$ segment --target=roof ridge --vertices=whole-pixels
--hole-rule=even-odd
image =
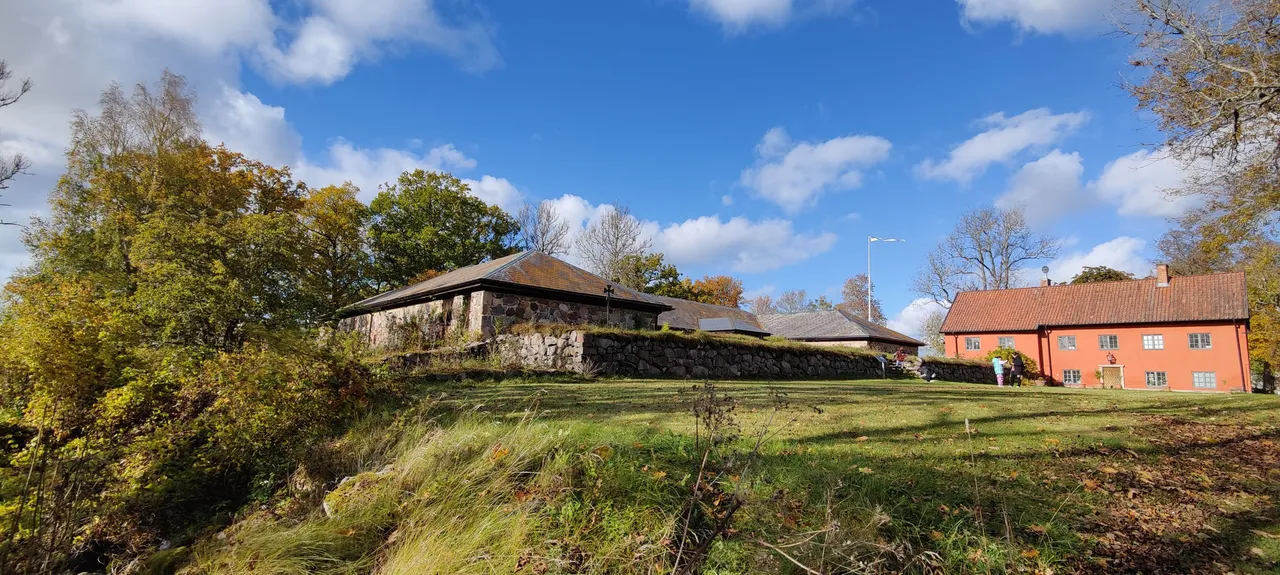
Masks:
[[[1024,286],[1005,288],[997,288],[966,290],[957,293],[957,297],[963,294],[976,293],[1001,292],[1031,290],[1057,289],[1070,287],[1081,288],[1086,286],[1124,284],[1155,281],[1154,276],[1129,280],[1114,280],[1098,282],[1089,282],[1081,284],[1063,283],[1046,286],[1042,285],[1034,286]],[[1236,275],[1245,275],[1245,271],[1229,271],[1204,274],[1180,275],[1170,275],[1171,280],[1199,278],[1206,278]]]

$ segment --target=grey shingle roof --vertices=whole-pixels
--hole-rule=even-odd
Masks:
[[[766,314],[757,316],[762,326],[773,335],[795,340],[829,341],[840,340],[869,340],[915,346],[922,346],[926,344],[915,339],[880,325],[864,321],[860,318],[839,310],[786,314]]]
[[[762,327],[756,317],[748,311],[739,308],[729,307],[649,294],[642,294],[647,298],[656,302],[670,306],[672,309],[661,313],[658,318],[659,325],[666,324],[673,329],[690,330],[704,329],[698,324],[702,319],[725,318],[748,325],[759,331]]]

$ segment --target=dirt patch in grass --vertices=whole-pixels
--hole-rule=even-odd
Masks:
[[[1204,422],[1164,416],[1142,416],[1148,424],[1141,433],[1151,446],[1147,453],[1130,450],[1107,450],[1097,468],[1078,475],[1085,490],[1096,496],[1095,512],[1085,518],[1081,535],[1094,544],[1091,557],[1080,557],[1074,567],[1081,572],[1224,573],[1246,566],[1268,573],[1280,566],[1279,544],[1258,546],[1249,542],[1279,540],[1280,512],[1275,505],[1280,493],[1280,431],[1273,426]]]

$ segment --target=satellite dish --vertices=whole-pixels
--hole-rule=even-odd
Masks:
[[[1046,276],[1049,272],[1049,267],[1047,266],[1043,266],[1041,269],[1042,273],[1046,274]]]

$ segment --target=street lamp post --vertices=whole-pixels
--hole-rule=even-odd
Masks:
[[[905,242],[905,239],[891,238],[880,238],[872,236],[868,236],[868,246],[867,291],[867,313],[866,318],[868,322],[872,322],[872,289],[871,270],[871,244],[876,241],[887,242]]]

